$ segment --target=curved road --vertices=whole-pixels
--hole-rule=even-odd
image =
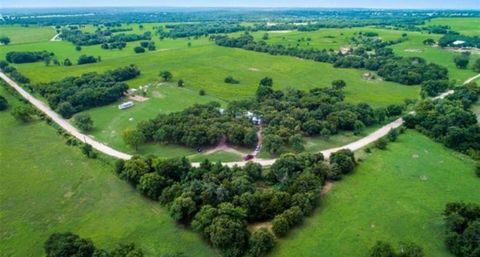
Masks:
[[[126,160],[130,159],[132,155],[118,151],[102,143],[97,141],[89,136],[82,133],[68,122],[68,120],[64,119],[47,105],[34,97],[6,75],[2,72],[0,72],[0,77],[12,87],[23,97],[45,114],[66,131],[73,136],[85,143],[92,145],[93,148],[103,153],[116,158]],[[392,129],[400,127],[403,123],[403,119],[399,118],[364,137],[356,141],[346,145],[321,151],[322,154],[327,158],[333,153],[342,149],[348,149],[352,151],[358,150],[368,145],[385,136]],[[264,166],[272,165],[276,159],[254,159],[253,161]],[[233,165],[243,166],[248,162],[244,161],[237,162],[226,162],[222,164],[232,167]],[[450,90],[434,98],[435,99],[441,99],[454,92]],[[479,74],[465,81],[464,84],[467,84],[475,80],[480,77],[480,74]],[[197,166],[200,164],[195,162],[194,161],[193,166]]]

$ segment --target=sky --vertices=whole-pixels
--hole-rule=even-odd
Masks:
[[[26,7],[80,7],[89,6],[93,7],[112,6],[148,6],[171,7],[313,7],[335,7],[340,8],[357,7],[366,8],[413,9],[480,9],[480,0],[389,0],[295,0],[114,0],[116,1],[108,0],[38,0],[0,0],[0,8],[4,8],[15,7],[19,8]]]

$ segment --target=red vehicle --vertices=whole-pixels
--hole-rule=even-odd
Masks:
[[[250,155],[246,155],[243,160],[246,161],[252,160],[254,157],[253,155],[249,154]]]

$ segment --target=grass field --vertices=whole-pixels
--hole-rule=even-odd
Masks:
[[[456,18],[435,18],[427,22],[426,25],[446,25],[450,26],[452,30],[460,33],[460,34],[472,36],[480,36],[480,18],[476,17],[472,17],[464,18],[454,17]]]
[[[441,37],[440,35],[420,33],[409,33],[409,40],[392,46],[396,55],[408,57],[413,57],[417,56],[425,59],[430,62],[436,63],[445,67],[449,70],[449,75],[450,79],[455,79],[460,84],[477,73],[473,71],[472,67],[476,59],[480,58],[480,52],[472,52],[470,59],[470,63],[468,69],[459,69],[455,66],[454,57],[461,54],[450,50],[424,45],[423,42],[425,39],[430,38],[437,40]]]
[[[311,48],[318,49],[332,49],[337,50],[341,47],[345,47],[350,45],[350,39],[360,32],[375,32],[379,34],[379,38],[386,41],[400,38],[404,32],[395,30],[382,29],[371,27],[362,27],[360,28],[353,28],[333,29],[327,28],[316,31],[309,32],[291,31],[268,32],[269,39],[265,41],[269,44],[280,44],[289,47]],[[265,32],[256,32],[252,34],[256,40],[261,40]],[[310,41],[306,40],[310,37]]]
[[[99,160],[89,160],[82,155],[78,148],[68,147],[54,129],[44,123],[39,121],[24,125],[18,123],[11,116],[9,111],[0,112],[0,161],[2,168],[0,175],[0,256],[43,256],[43,243],[51,233],[69,231],[76,233],[83,237],[90,238],[101,248],[111,249],[118,243],[134,242],[145,250],[146,256],[161,256],[168,252],[182,251],[188,256],[217,256],[215,252],[204,243],[196,233],[176,225],[163,208],[141,196],[125,182],[117,178],[111,171],[111,166]],[[7,95],[4,87],[0,85],[0,95]],[[17,104],[11,96],[7,98],[12,103]]]
[[[298,229],[294,230],[287,238],[281,241],[271,256],[297,256],[362,257],[367,256],[368,250],[377,240],[384,240],[396,245],[401,241],[412,241],[422,246],[427,257],[450,257],[444,246],[444,224],[441,214],[446,203],[451,201],[480,202],[480,179],[475,177],[473,160],[447,149],[416,132],[410,131],[400,137],[398,142],[389,144],[386,151],[375,151],[360,164],[354,174],[335,184],[332,190],[323,198],[320,209]]]
[[[10,43],[11,45],[18,44],[30,43],[35,42],[45,42],[50,40],[56,33],[54,28],[46,26],[35,26],[33,25],[28,27],[24,27],[17,25],[2,25],[0,28],[0,37],[6,36],[10,38],[11,42]]]

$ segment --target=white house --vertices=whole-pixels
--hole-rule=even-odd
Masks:
[[[125,102],[119,105],[118,104],[118,109],[121,110],[123,110],[134,106],[134,105],[133,101],[127,101],[129,102]]]
[[[465,41],[459,40],[457,40],[452,43],[452,44],[456,46],[459,46],[465,44]]]

